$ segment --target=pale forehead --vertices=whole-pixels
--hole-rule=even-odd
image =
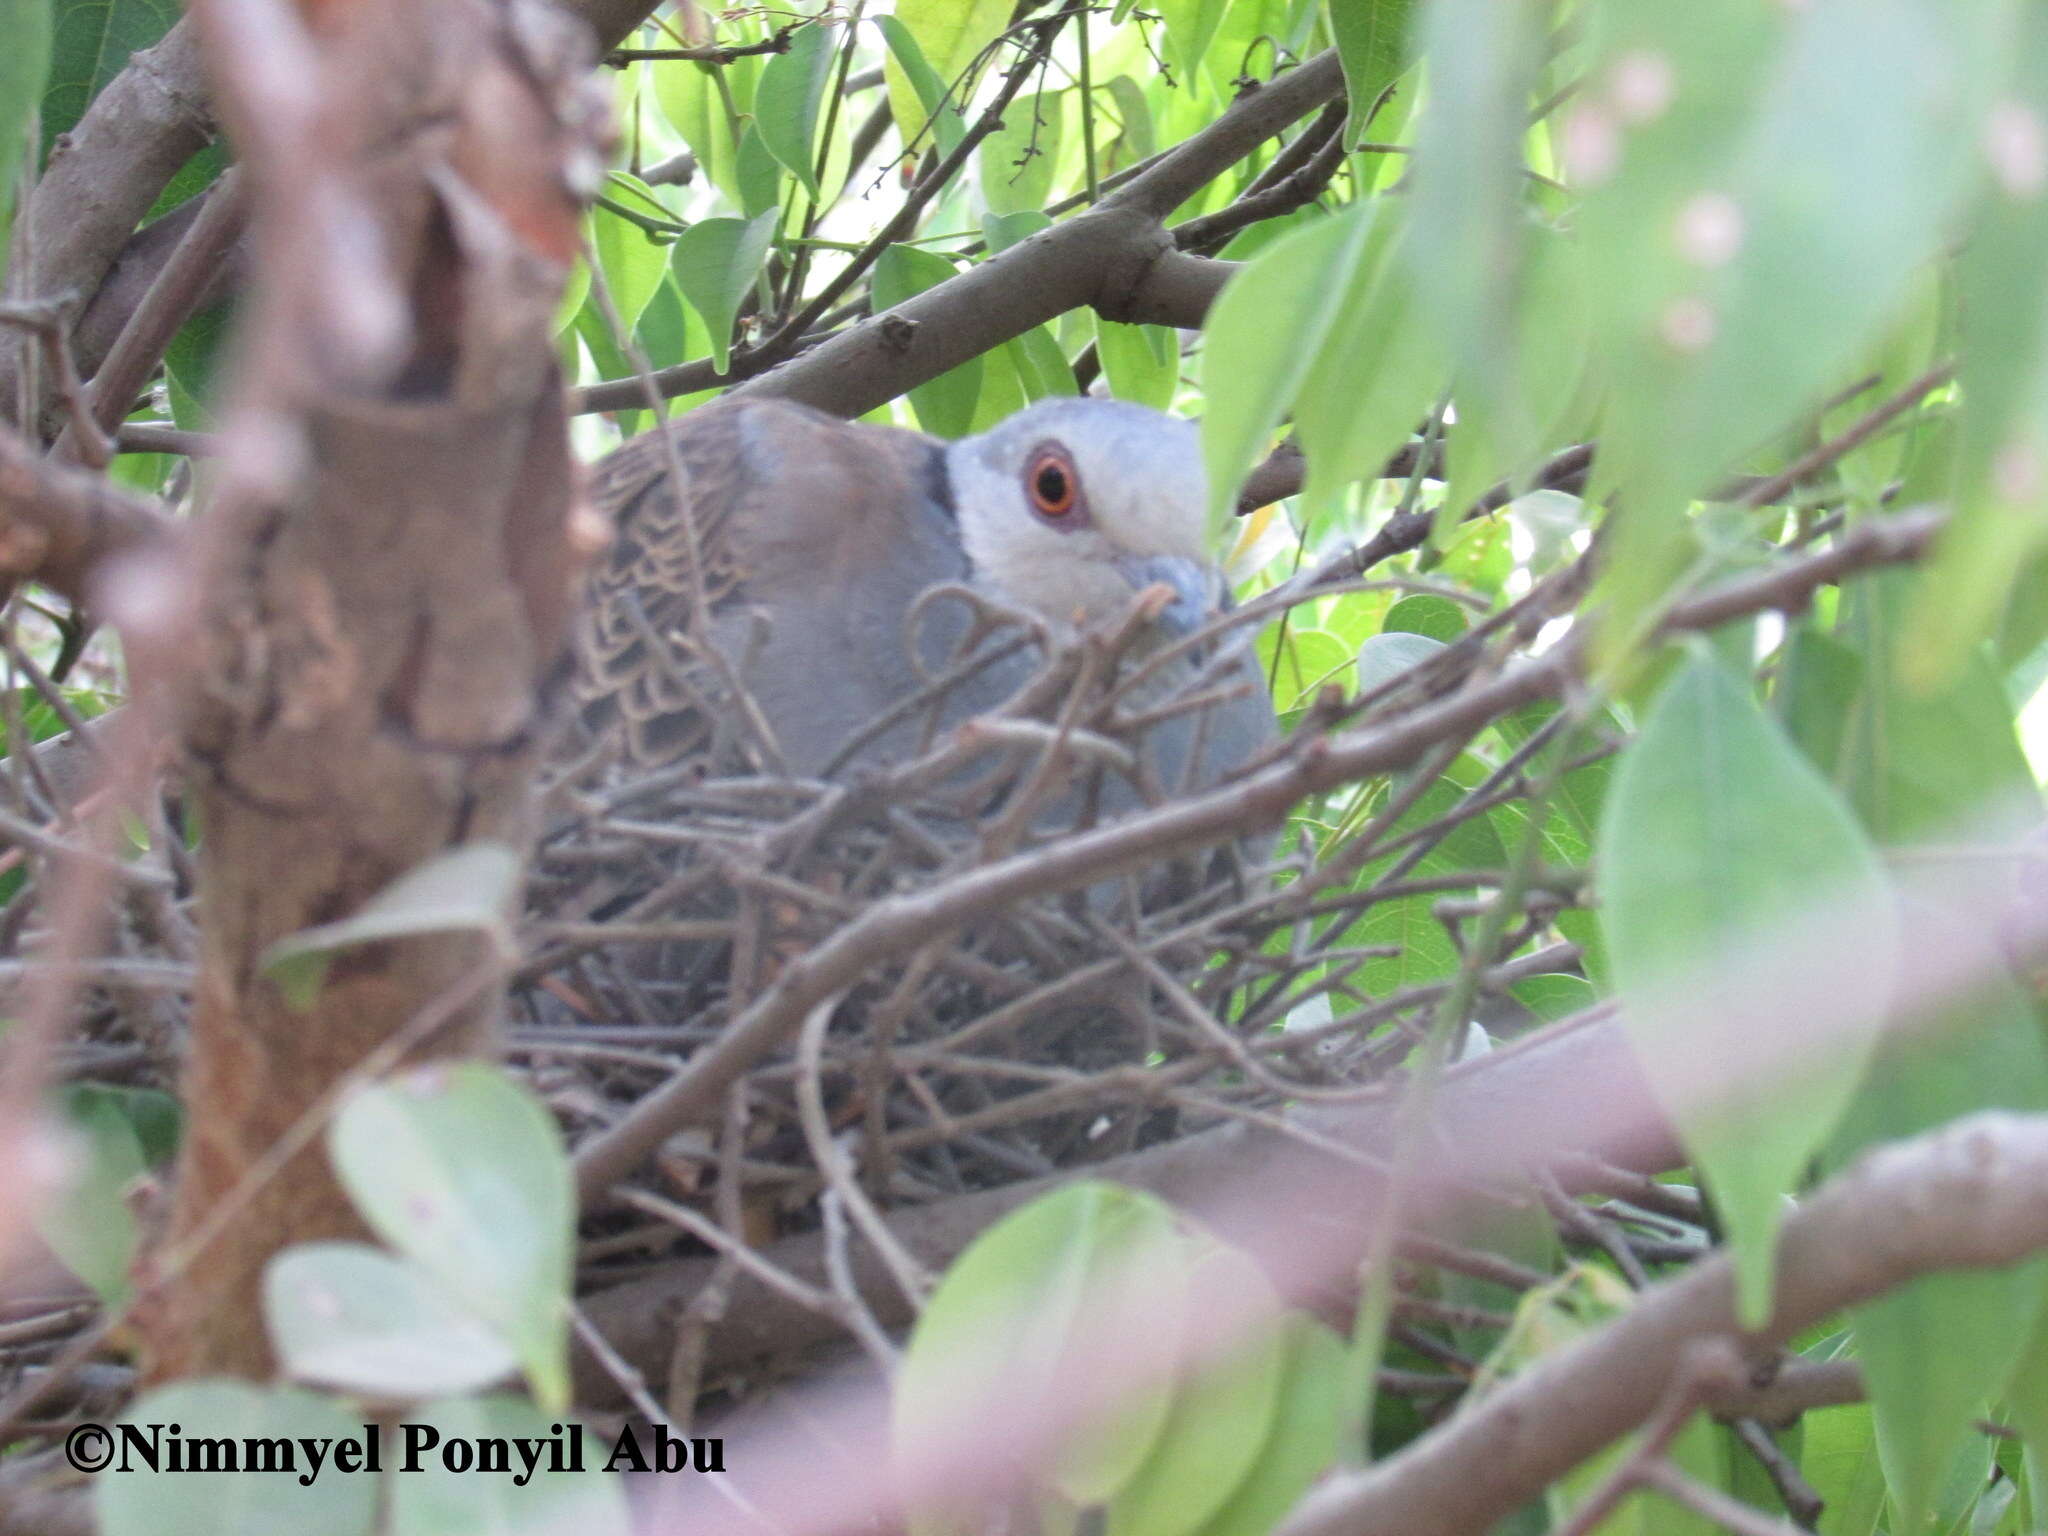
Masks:
[[[1151,470],[1177,470],[1176,476],[1201,473],[1197,432],[1193,424],[1127,401],[1063,397],[1038,401],[965,444],[993,468],[1006,467],[1045,442],[1059,443],[1078,459],[1098,459],[1108,465],[1136,462]]]
[[[1041,400],[982,433],[954,444],[957,451],[994,475],[1015,475],[1038,449],[1057,445],[1071,456],[1095,503],[1124,494],[1150,500],[1200,503],[1205,498],[1200,443],[1195,424],[1119,399],[1058,398]]]

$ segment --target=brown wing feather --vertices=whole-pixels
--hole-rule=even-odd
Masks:
[[[728,671],[704,658],[718,619],[742,605],[815,610],[819,604],[842,603],[863,559],[887,560],[901,543],[908,510],[923,494],[915,479],[929,464],[935,444],[916,434],[851,424],[790,402],[730,401],[699,408],[661,430],[631,440],[593,469],[592,498],[615,519],[615,542],[594,578],[581,630],[577,692],[586,733],[611,738],[628,764],[651,767],[695,760],[709,771],[735,733]]]

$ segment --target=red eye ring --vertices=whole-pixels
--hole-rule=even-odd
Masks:
[[[1041,515],[1051,519],[1061,519],[1073,512],[1078,503],[1077,477],[1068,456],[1055,448],[1040,449],[1032,456],[1024,478],[1026,492],[1034,509]]]

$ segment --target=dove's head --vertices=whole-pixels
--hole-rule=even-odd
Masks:
[[[1172,635],[1191,632],[1215,612],[1223,600],[1223,581],[1206,547],[1206,484],[1196,426],[1133,403],[1103,399],[1063,397],[1040,401],[984,433],[950,444],[945,457],[962,539],[978,580],[1057,625],[1089,626],[1121,617],[1137,592],[1162,582],[1176,594],[1157,621]]]

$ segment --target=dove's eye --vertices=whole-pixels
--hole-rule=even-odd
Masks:
[[[1026,489],[1034,510],[1042,516],[1056,521],[1065,518],[1075,510],[1078,502],[1076,474],[1066,454],[1058,449],[1044,448],[1035,453],[1030,461],[1025,478]]]

